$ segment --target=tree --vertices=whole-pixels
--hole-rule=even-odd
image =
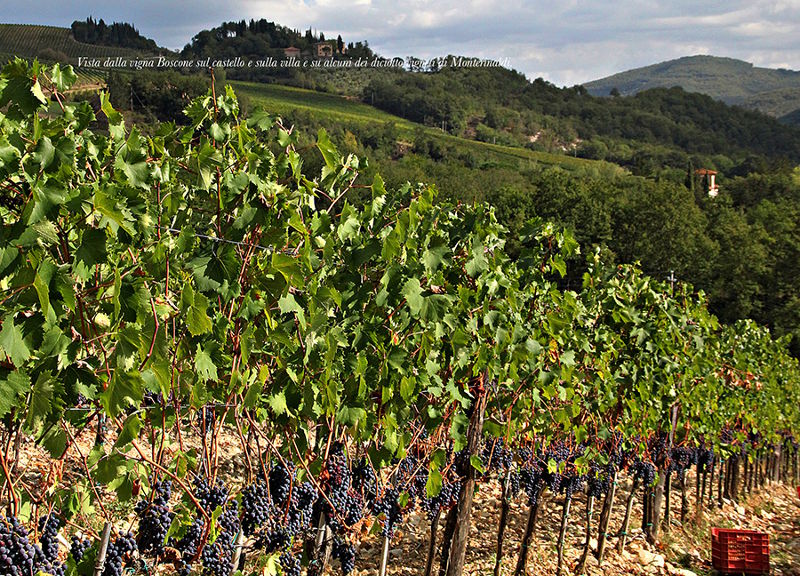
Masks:
[[[339,54],[343,54],[344,44],[343,40],[341,36],[342,35],[338,35],[336,40],[337,44],[337,50]]]

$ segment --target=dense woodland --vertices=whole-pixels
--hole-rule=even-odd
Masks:
[[[153,40],[142,36],[133,25],[123,22],[117,22],[107,25],[102,18],[97,21],[90,16],[84,21],[74,21],[71,26],[73,36],[77,41],[86,43],[137,49],[145,51],[156,51],[160,49]]]

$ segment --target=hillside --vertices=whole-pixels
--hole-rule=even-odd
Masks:
[[[46,59],[66,59],[73,65],[77,64],[77,57],[103,58],[119,56],[126,58],[133,58],[154,53],[126,48],[84,43],[75,40],[69,28],[52,26],[9,24],[0,24],[0,56],[6,57],[12,55],[29,58],[42,57]]]
[[[584,84],[585,88],[592,94],[598,96],[608,96],[615,87],[621,95],[632,95],[648,89],[681,86],[685,91],[702,93],[730,104],[756,109],[776,117],[780,117],[800,108],[800,72],[791,70],[756,67],[750,63],[732,58],[699,55],[681,58],[623,72]]]

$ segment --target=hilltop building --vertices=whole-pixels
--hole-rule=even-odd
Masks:
[[[334,54],[335,50],[335,43],[327,41],[321,41],[314,44],[314,52],[315,56],[325,58],[332,58]]]

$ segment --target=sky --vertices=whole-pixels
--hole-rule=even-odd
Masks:
[[[334,38],[340,33],[345,42],[366,40],[378,54],[388,57],[414,56],[425,59],[450,54],[492,59],[508,59],[510,66],[532,79],[540,77],[560,86],[571,86],[626,70],[684,56],[703,54],[736,58],[764,67],[800,69],[800,0],[716,0],[705,2],[682,0],[664,1],[632,0],[601,1],[563,0],[558,3],[540,1],[510,0],[499,2],[480,0],[393,1],[389,0],[229,0],[225,3],[218,0],[106,0],[101,3],[82,0],[1,0],[0,22],[67,26],[74,20],[93,16],[107,21],[131,21],[144,35],[155,39],[160,46],[181,49],[197,31],[213,27],[223,21],[264,18],[300,30],[312,28]]]

